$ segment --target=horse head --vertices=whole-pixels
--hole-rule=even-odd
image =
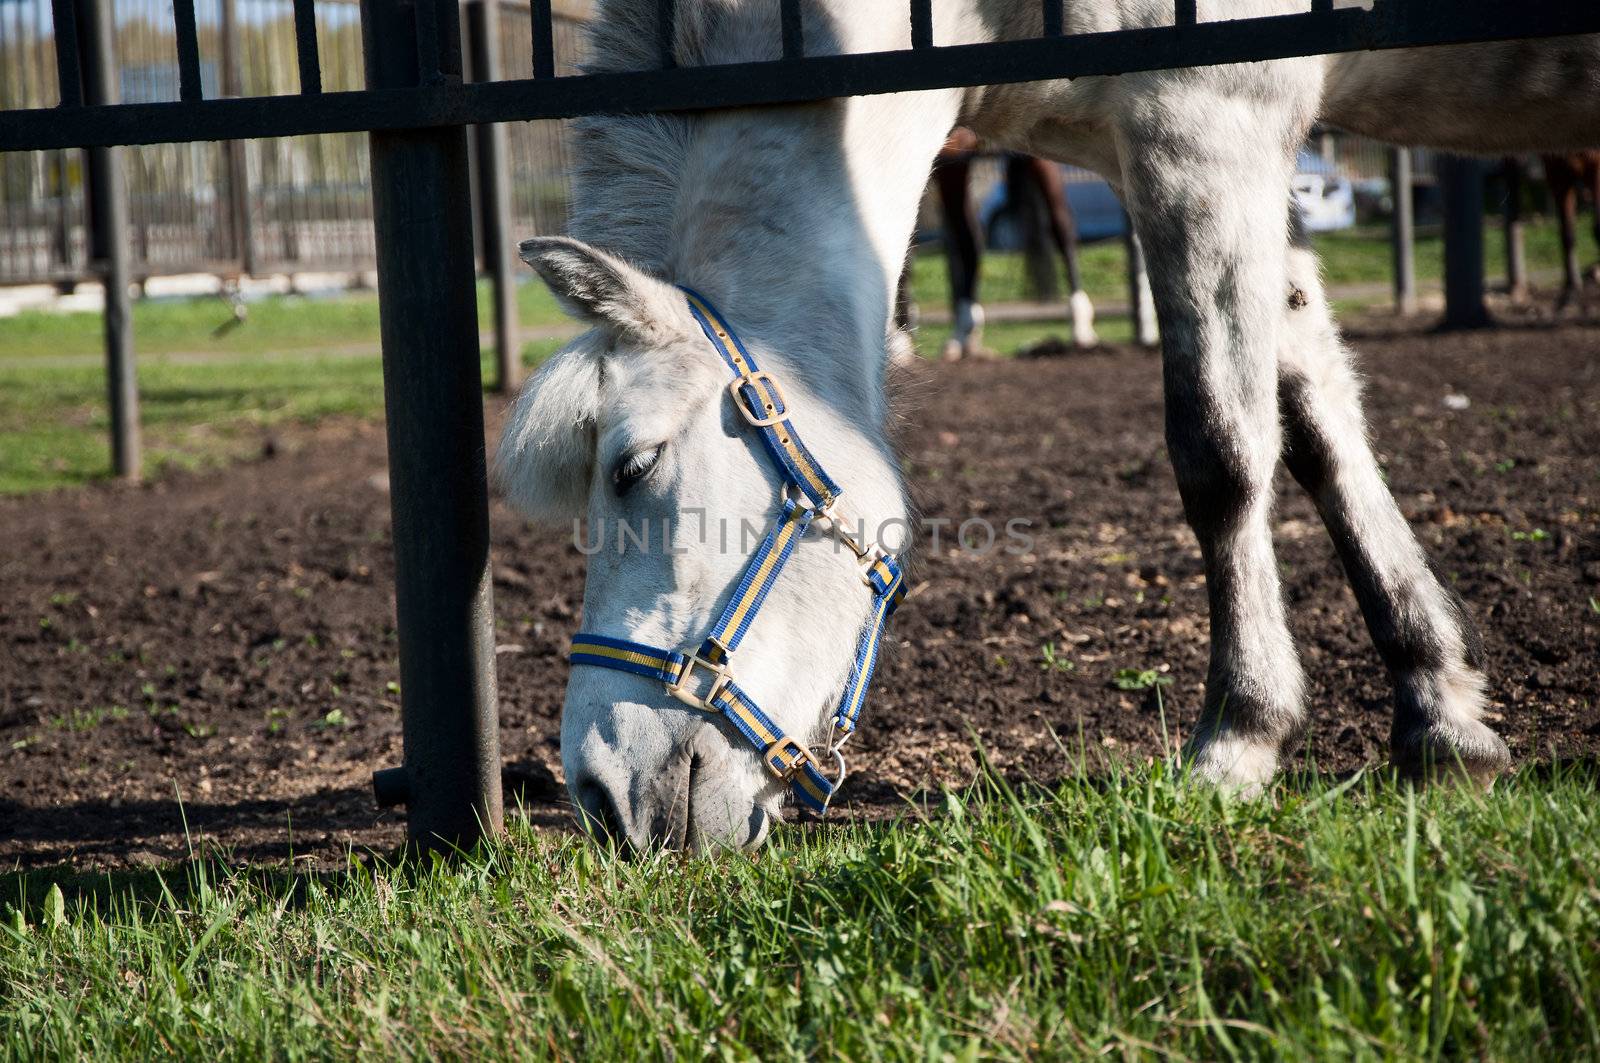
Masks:
[[[508,417],[498,457],[499,479],[511,503],[531,518],[571,529],[589,557],[583,611],[561,723],[562,760],[569,791],[585,827],[633,848],[757,847],[788,795],[824,808],[838,769],[827,752],[855,720],[842,706],[856,696],[863,649],[903,587],[895,557],[908,537],[907,509],[897,467],[883,437],[881,396],[848,395],[784,353],[781,338],[737,327],[737,307],[724,319],[706,300],[575,239],[545,238],[524,242],[521,251],[567,310],[591,328],[555,355],[531,378]],[[848,489],[839,503],[805,483],[811,468]],[[774,459],[797,444],[804,456],[799,465]]]

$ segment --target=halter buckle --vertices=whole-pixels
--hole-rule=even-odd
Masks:
[[[820,766],[811,751],[792,737],[784,736],[767,748],[763,755],[763,761],[777,778],[785,781],[792,777],[801,767],[807,764],[820,770]]]
[[[747,372],[730,382],[728,388],[737,410],[751,426],[760,428],[773,427],[788,418],[788,405],[781,388],[775,379],[765,369]],[[750,407],[742,389],[745,385],[754,388],[758,381],[763,382],[767,390],[776,401],[776,409],[771,402],[764,404],[769,416],[764,417]]]
[[[720,664],[709,661],[697,654],[690,654],[686,658],[675,681],[666,684],[666,691],[676,699],[696,709],[711,710],[710,703],[731,680],[726,662]],[[710,674],[710,684],[704,697],[697,695],[690,687],[696,666],[704,667]]]

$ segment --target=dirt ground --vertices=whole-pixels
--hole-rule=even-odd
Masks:
[[[0,865],[138,865],[180,857],[205,839],[242,858],[337,862],[348,847],[387,849],[403,836],[399,814],[377,810],[368,789],[371,769],[400,762],[400,724],[382,428],[348,423],[277,437],[255,463],[132,489],[110,486],[0,503]],[[951,547],[924,553],[856,743],[847,813],[895,808],[907,793],[972,777],[975,737],[1004,770],[1048,779],[1070,770],[1082,751],[1144,759],[1179,741],[1197,714],[1206,660],[1205,604],[1198,550],[1184,523],[1162,440],[1159,359],[1148,352],[1114,348],[1086,355],[927,367],[908,384],[903,449],[918,505],[927,517],[1031,520],[1032,552],[978,557]],[[1408,518],[1483,626],[1493,670],[1494,721],[1522,762],[1595,753],[1600,738],[1600,327],[1521,327],[1447,337],[1377,326],[1356,337],[1368,370],[1372,428],[1390,481]],[[567,823],[557,736],[566,642],[576,628],[583,564],[568,535],[532,530],[497,502],[493,536],[504,754],[512,794],[539,824]],[[1281,476],[1277,539],[1292,623],[1311,682],[1308,756],[1337,771],[1381,759],[1388,727],[1388,686],[1324,532],[1294,484]]]

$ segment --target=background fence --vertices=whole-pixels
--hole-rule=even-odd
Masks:
[[[125,151],[132,272],[136,278],[197,272],[226,276],[372,269],[375,263],[367,135],[351,133],[135,147]],[[0,153],[0,285],[73,281],[90,276],[91,248],[83,150]],[[207,98],[296,94],[301,91],[292,0],[195,0],[202,88]],[[566,223],[568,140],[566,122],[533,121],[506,124],[511,214],[520,234],[560,232]],[[121,101],[128,103],[177,101],[180,79],[170,0],[110,0],[115,20],[114,58]],[[58,96],[51,0],[0,0],[0,110],[55,106]],[[364,89],[358,0],[324,0],[314,8],[324,91]],[[530,7],[515,0],[494,0],[500,5],[496,40],[499,77],[532,77]],[[573,73],[592,0],[560,0],[552,5],[558,73]]]

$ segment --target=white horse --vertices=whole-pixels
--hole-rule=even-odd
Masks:
[[[727,395],[728,373],[674,284],[691,286],[717,305],[784,390],[797,429],[845,488],[845,502],[890,551],[903,548],[908,504],[885,434],[884,363],[906,340],[890,328],[894,290],[932,158],[957,121],[992,141],[1097,171],[1121,191],[1146,250],[1163,343],[1168,443],[1188,519],[1201,544],[1209,591],[1212,648],[1204,711],[1185,751],[1194,777],[1250,793],[1265,786],[1306,723],[1302,670],[1287,626],[1270,536],[1271,480],[1280,457],[1317,502],[1396,689],[1391,758],[1404,774],[1454,768],[1485,784],[1510,764],[1507,746],[1481,720],[1487,686],[1473,627],[1457,597],[1439,581],[1389,493],[1366,437],[1357,377],[1329,313],[1312,253],[1290,233],[1289,192],[1295,151],[1315,119],[1395,142],[1498,153],[1579,148],[1600,141],[1600,39],[1571,39],[1341,56],[847,99],[808,105],[675,116],[595,118],[579,123],[572,238],[530,239],[522,254],[589,331],[551,359],[528,384],[504,429],[499,476],[512,502],[532,517],[604,532],[606,548],[589,560],[584,628],[662,647],[697,646],[731,594],[753,544],[739,530],[771,523],[782,485]],[[601,668],[574,668],[563,707],[562,752],[568,786],[586,822],[637,847],[756,846],[765,836],[787,787],[720,718],[679,704],[657,682]],[[850,557],[816,534],[801,543],[735,658],[737,680],[790,735],[822,742],[871,600]],[[772,59],[780,52],[775,0],[680,0],[674,53],[680,65]],[[803,14],[809,55],[909,47],[904,0],[807,0]],[[593,28],[592,71],[656,67],[656,0],[602,0]],[[939,44],[1025,38],[1042,32],[1038,0],[936,0],[933,19]],[[1169,23],[1169,0],[1081,0],[1065,5],[1069,33]],[[1301,0],[1200,0],[1201,20],[1303,10]],[[619,524],[662,530],[667,544],[622,538]]]

